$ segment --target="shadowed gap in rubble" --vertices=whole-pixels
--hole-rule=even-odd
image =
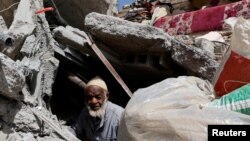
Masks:
[[[101,76],[106,82],[108,86],[110,93],[110,101],[111,101],[125,108],[125,106],[129,99],[127,95],[119,85],[114,78],[101,62],[97,60],[89,58],[82,59],[87,62],[80,62],[70,60],[75,56],[68,56],[68,58],[56,53],[55,56],[60,62],[55,82],[53,86],[53,95],[51,101],[51,107],[53,114],[56,114],[58,118],[65,121],[69,124],[73,124],[71,123],[74,122],[82,108],[84,107],[84,89],[74,83],[68,79],[70,73],[75,75],[86,83],[88,80],[97,75]]]
[[[84,90],[80,87],[68,79],[69,73],[73,73],[81,79],[86,82],[93,77],[97,75],[101,76],[106,82],[108,86],[110,93],[110,101],[111,101],[123,107],[125,107],[130,98],[107,69],[101,62],[101,61],[95,58],[91,58],[91,56],[87,56],[81,55],[81,60],[77,60],[75,56],[69,55],[67,57],[63,56],[58,53],[55,53],[55,57],[60,61],[59,67],[56,79],[53,88],[53,95],[51,101],[51,107],[53,114],[56,114],[59,119],[65,121],[69,125],[74,123],[84,105]],[[174,70],[173,74],[170,76],[163,73],[155,72],[149,69],[138,67],[138,69],[133,69],[129,70],[129,66],[125,66],[121,67],[114,66],[129,88],[133,92],[140,88],[146,87],[158,82],[168,77],[174,77],[183,73],[183,69],[180,68],[174,65],[170,68]]]

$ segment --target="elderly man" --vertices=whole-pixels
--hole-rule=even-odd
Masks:
[[[82,111],[76,123],[75,130],[75,132],[78,138],[84,141],[112,141],[116,140],[118,131],[119,124],[122,113],[124,109],[121,107],[109,101],[108,100],[109,94],[107,86],[103,80],[99,77],[95,77],[89,81],[86,85],[85,90],[85,100],[86,106]]]

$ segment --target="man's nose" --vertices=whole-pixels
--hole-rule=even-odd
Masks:
[[[92,103],[90,104],[96,104],[97,103],[97,99],[96,98],[92,98],[90,102]]]

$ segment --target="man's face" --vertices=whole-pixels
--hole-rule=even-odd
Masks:
[[[106,101],[107,100],[106,91],[99,87],[100,86],[91,85],[86,88],[86,103],[88,107],[89,105],[90,110],[95,111],[97,111],[101,109]]]

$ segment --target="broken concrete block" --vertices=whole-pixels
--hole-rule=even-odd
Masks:
[[[15,42],[16,43],[12,46],[14,47],[4,49],[3,52],[10,57],[13,58],[18,54],[21,47],[21,45],[25,40],[25,38],[33,32],[35,28],[35,18],[36,20],[34,13],[35,8],[33,7],[32,6],[32,0],[21,0],[19,4],[18,8],[13,21],[8,31],[8,34],[14,38]]]
[[[22,89],[24,86],[25,81],[25,77],[22,73],[21,70],[22,72],[21,66],[5,55],[1,53],[0,54],[0,90],[1,94],[9,98],[18,99],[19,99],[19,93]]]
[[[32,133],[28,132],[29,133],[25,133],[19,132],[19,134],[22,138],[22,141],[37,141]]]
[[[73,48],[77,50],[80,50],[87,53],[90,53],[90,51],[87,47],[86,49],[87,41],[86,39],[85,39],[83,34],[87,34],[82,31],[72,28],[69,27],[65,28],[61,26],[56,28],[53,31],[53,35],[55,39],[59,42],[63,44],[69,45],[72,49]]]
[[[35,93],[38,88],[40,90],[41,88],[39,84],[41,84],[38,82],[40,82],[42,78],[38,78],[38,75],[40,71],[41,64],[41,60],[37,57],[30,58],[24,57],[21,61],[17,60],[16,62],[21,65],[23,66],[23,73],[26,77],[26,83],[23,89],[22,90],[23,97],[22,101],[27,104],[30,105],[36,106],[38,103],[37,98],[38,97],[34,95],[36,94]],[[39,88],[38,86],[39,85]]]
[[[13,122],[14,123],[16,128],[15,130],[18,131],[26,133],[31,132],[34,134],[36,134],[49,135],[49,134],[51,131],[49,127],[49,126],[46,125],[41,123],[42,122],[39,118],[35,116],[31,110],[31,107],[23,105],[21,109],[16,115]],[[45,111],[44,108],[41,112],[46,116],[50,117],[52,115],[47,111]]]
[[[28,56],[33,53],[32,52],[32,51],[34,47],[36,38],[35,37],[34,35],[30,35],[32,36],[28,36],[25,41],[20,51],[20,53],[24,56]]]
[[[30,132],[39,133],[40,130],[39,123],[36,118],[33,114],[29,109],[23,107],[17,114],[15,117],[14,122],[16,126],[16,130],[18,131],[27,132],[25,133]]]
[[[71,26],[66,26],[66,29],[73,32],[74,33],[84,38],[85,40],[87,36],[87,34],[85,32],[77,28],[75,28]]]
[[[52,96],[52,87],[54,83],[58,67],[59,67],[59,62],[56,58],[52,57],[48,58],[46,58],[42,59],[46,62],[43,62],[42,68],[44,72],[43,77],[43,83],[42,87],[43,93],[44,94],[50,97]]]
[[[180,46],[174,46],[172,50],[172,56],[173,60],[189,71],[202,78],[207,79],[211,82],[214,76],[217,69],[219,68],[220,64],[220,63],[211,58],[206,52],[199,48],[192,46],[178,45]]]
[[[64,39],[71,39],[76,43],[74,44],[78,44],[82,46],[83,46],[84,40],[86,39],[79,37],[80,36],[74,34],[73,32],[68,30],[65,28],[61,26],[58,27],[53,30],[53,36],[59,39],[59,40],[63,38],[67,45],[67,40]]]
[[[33,106],[37,106],[38,105],[38,101],[36,99],[31,93],[29,88],[27,84],[26,84],[24,88],[22,90],[23,97],[22,102],[25,104]]]
[[[35,106],[35,105],[39,104],[39,106],[42,106],[42,99],[44,95],[49,96],[48,98],[52,96],[52,87],[55,80],[56,75],[58,67],[59,67],[59,62],[56,58],[52,57],[50,53],[46,53],[40,58],[35,57],[33,58],[28,58],[24,57],[21,61],[17,61],[25,68],[23,68],[25,76],[27,76],[26,80],[29,82],[22,90],[23,94],[23,102],[27,104]],[[45,101],[48,102],[49,104],[49,101]]]
[[[7,133],[3,131],[0,131],[0,140],[3,141],[21,141],[22,139],[22,137],[15,132]],[[10,127],[8,130],[11,131]]]
[[[85,25],[87,29],[95,38],[97,40],[102,42],[113,49],[114,50],[122,54],[133,53],[140,52],[140,53],[148,51],[149,49],[153,47],[157,49],[165,47],[164,49],[168,48],[171,44],[171,42],[170,44],[171,39],[168,34],[165,34],[163,30],[147,25],[143,25],[138,23],[134,23],[129,21],[123,20],[119,18],[105,15],[96,13],[92,13],[88,14],[85,19]]]
[[[31,58],[24,57],[21,61],[17,60],[16,62],[23,66],[25,69],[24,71],[26,72],[24,73],[37,72],[40,70],[41,63],[41,60],[38,58],[37,57]],[[29,74],[24,74],[27,75]]]

